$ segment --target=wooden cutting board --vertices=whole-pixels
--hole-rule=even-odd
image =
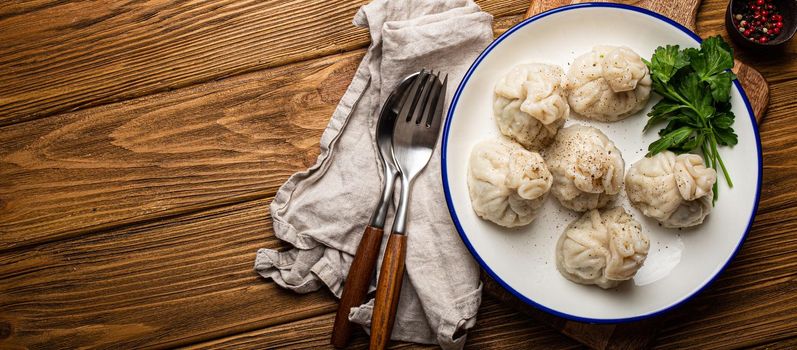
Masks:
[[[571,338],[593,349],[637,349],[649,347],[656,335],[657,326],[668,314],[637,322],[618,324],[590,324],[566,320],[541,311],[524,303],[509,293],[482,271],[485,291],[507,305],[522,311],[532,317],[551,326]],[[757,121],[761,122],[767,108],[769,97],[769,88],[763,76],[753,68],[736,59],[734,70],[749,99]],[[695,31],[695,22],[700,0],[640,0],[623,2],[655,11],[672,19]],[[560,6],[587,1],[553,0],[534,0],[526,14],[526,18]]]

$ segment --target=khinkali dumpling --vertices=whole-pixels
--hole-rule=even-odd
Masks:
[[[568,226],[558,240],[556,251],[557,268],[563,276],[574,282],[582,284],[595,284],[605,289],[615,287],[623,281],[631,279],[643,264],[647,256],[650,244],[639,223],[634,219],[621,207],[616,207],[605,211],[591,210]]]
[[[526,150],[518,144],[504,138],[484,140],[473,147],[470,158],[468,172],[468,186],[473,209],[481,217],[502,226],[509,227],[521,226],[531,223],[535,218],[537,209],[541,207],[551,187],[552,177],[545,164],[543,159],[538,153]]]
[[[626,190],[629,199],[633,205],[642,211],[644,215],[654,218],[660,222],[663,226],[673,228],[694,226],[701,224],[712,209],[713,188],[717,175],[714,169],[706,167],[702,157],[695,154],[686,154],[676,155],[669,151],[665,151],[648,158],[644,158],[632,165],[625,178]]]
[[[624,163],[621,153],[609,139],[599,130],[593,127],[581,125],[573,125],[560,130],[553,144],[545,153],[546,164],[554,177],[551,192],[560,202],[564,206],[575,211],[583,211],[603,207],[619,193],[623,185]]]
[[[494,89],[495,97],[493,106],[496,122],[501,132],[531,150],[539,150],[550,144],[558,129],[562,127],[569,112],[569,106],[566,100],[562,83],[564,77],[563,70],[558,66],[543,64],[522,64],[514,67],[504,76],[499,80]]]
[[[652,84],[647,67],[639,55],[627,47],[597,46],[591,51],[575,59],[568,72],[566,84],[569,105],[576,113],[585,117],[603,121],[616,121],[624,118],[642,109],[646,104],[649,98]]]

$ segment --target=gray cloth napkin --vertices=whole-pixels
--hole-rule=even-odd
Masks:
[[[325,287],[340,298],[344,280],[365,227],[378,200],[382,182],[374,136],[374,130],[381,106],[391,91],[405,76],[422,68],[449,73],[448,101],[473,59],[493,40],[492,18],[471,1],[459,0],[394,1],[376,0],[360,9],[354,19],[354,25],[369,28],[372,42],[351,83],[336,109],[320,141],[321,151],[317,163],[306,171],[294,174],[280,189],[270,205],[276,236],[292,245],[292,249],[283,252],[267,249],[258,250],[254,269],[264,277],[273,279],[280,286],[303,294]],[[439,345],[446,349],[461,349],[465,342],[464,331],[473,326],[481,299],[481,287],[478,267],[457,234],[446,207],[440,172],[440,146],[439,142],[434,156],[414,184],[409,211],[406,269],[392,339]],[[373,299],[351,310],[349,319],[366,327],[370,324]],[[393,213],[391,209],[385,231],[389,234]],[[376,278],[370,288],[375,289]]]

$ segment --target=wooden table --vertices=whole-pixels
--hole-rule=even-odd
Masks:
[[[164,1],[36,1],[0,3],[0,348],[146,347],[243,348],[326,348],[337,302],[327,291],[297,296],[259,278],[252,269],[255,252],[259,247],[284,248],[273,236],[267,205],[279,186],[293,173],[314,164],[321,133],[370,41],[365,30],[353,27],[350,20],[363,1]],[[764,153],[764,186],[755,226],[741,251],[719,280],[687,306],[689,312],[663,325],[655,346],[664,350],[685,347],[797,348],[797,113],[797,43],[792,43],[783,54],[758,56],[742,51],[737,55],[764,73],[772,88],[771,104],[761,130]],[[478,322],[467,343],[471,348],[579,348],[577,343],[488,298],[483,303]],[[528,0],[490,0],[479,4],[495,16],[496,34],[521,20]],[[697,23],[701,36],[723,33],[724,1],[712,0],[702,4]],[[366,337],[359,332],[354,348],[366,348]]]

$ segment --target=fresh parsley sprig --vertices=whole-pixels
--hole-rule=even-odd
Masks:
[[[657,48],[650,61],[644,60],[649,69],[653,88],[662,98],[648,114],[649,119],[644,129],[646,131],[654,125],[666,122],[666,126],[659,131],[660,139],[649,145],[647,156],[652,156],[667,149],[679,154],[701,150],[708,165],[718,171],[720,167],[730,188],[734,186],[718,150],[718,146],[732,146],[738,143],[737,136],[732,127],[735,117],[729,104],[731,84],[737,78],[730,70],[734,65],[732,49],[719,35],[703,40],[700,49],[688,48],[681,50],[678,45],[669,45]],[[714,187],[714,201],[718,197],[717,186],[715,182]]]

